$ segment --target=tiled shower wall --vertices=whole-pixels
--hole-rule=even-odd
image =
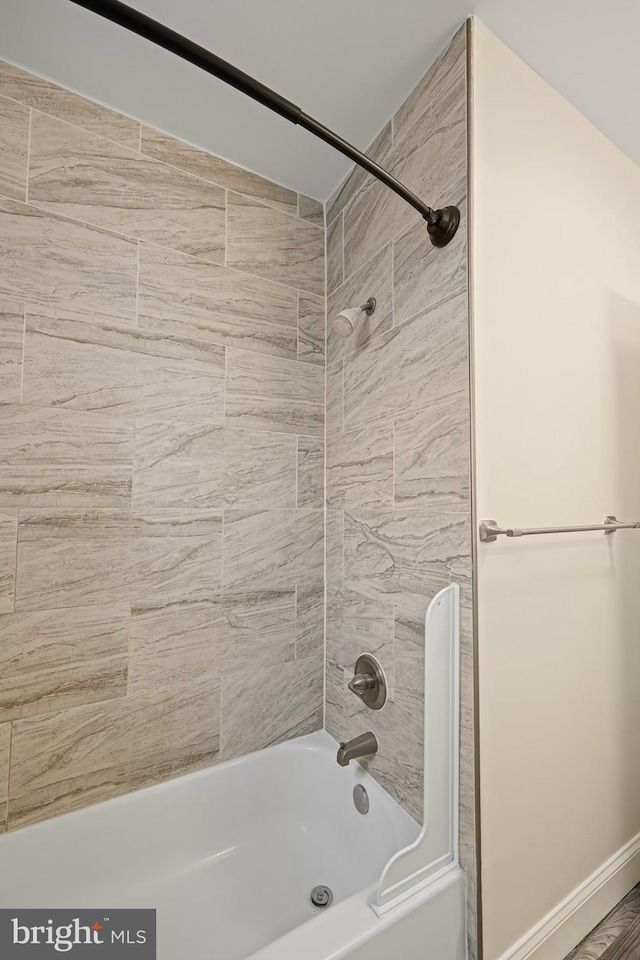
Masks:
[[[430,600],[453,579],[462,587],[461,857],[470,882],[470,906],[474,906],[474,819],[469,368],[466,229],[467,151],[466,100],[466,32],[464,27],[376,139],[370,153],[430,205],[457,204],[463,212],[461,228],[449,246],[437,250],[429,242],[424,221],[392,192],[357,169],[332,199],[327,210],[327,700],[326,726],[337,738],[346,739],[371,729],[377,733],[381,750],[367,765],[371,773],[419,820],[423,815],[424,616]],[[380,659],[391,684],[391,701],[379,715],[368,710],[346,688],[359,652],[370,651]],[[375,312],[346,340],[335,333],[332,320],[340,309],[365,302],[372,295],[378,300]],[[470,947],[473,952],[473,914]]]
[[[0,829],[13,828],[313,730],[322,725],[323,657],[324,224],[322,205],[5,64],[0,64]]]

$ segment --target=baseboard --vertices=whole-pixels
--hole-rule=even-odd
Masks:
[[[607,861],[552,911],[501,956],[499,960],[562,960],[640,880],[640,833]]]

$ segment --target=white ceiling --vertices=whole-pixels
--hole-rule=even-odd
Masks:
[[[474,6],[474,0],[129,0],[131,5],[189,37],[248,72],[360,147],[365,147],[399,105]],[[320,199],[327,198],[349,169],[349,162],[317,139],[190,65],[65,0],[0,0],[0,56],[293,188]],[[640,88],[640,2],[632,0],[475,0],[475,11],[485,23],[638,162],[640,157],[637,93]]]

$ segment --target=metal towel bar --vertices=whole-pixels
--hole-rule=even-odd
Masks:
[[[602,524],[575,526],[528,528],[501,528],[495,520],[487,520],[481,521],[479,526],[480,538],[481,542],[493,542],[500,536],[505,536],[510,538],[537,535],[570,533],[594,531],[604,531],[605,535],[609,535],[621,529],[635,529],[640,528],[640,522],[625,523],[617,520],[616,516],[607,516]]]

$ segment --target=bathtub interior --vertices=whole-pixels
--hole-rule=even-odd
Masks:
[[[336,904],[374,885],[391,856],[416,840],[421,830],[415,822],[357,763],[341,769],[335,761],[336,742],[324,731],[231,762],[10,833],[1,839],[0,904],[13,907],[150,907],[158,909],[158,958],[165,960],[187,955],[193,960],[242,960],[322,912],[310,903],[310,890],[324,883],[332,889]],[[370,811],[364,816],[354,807],[353,788],[361,783],[369,794]]]

